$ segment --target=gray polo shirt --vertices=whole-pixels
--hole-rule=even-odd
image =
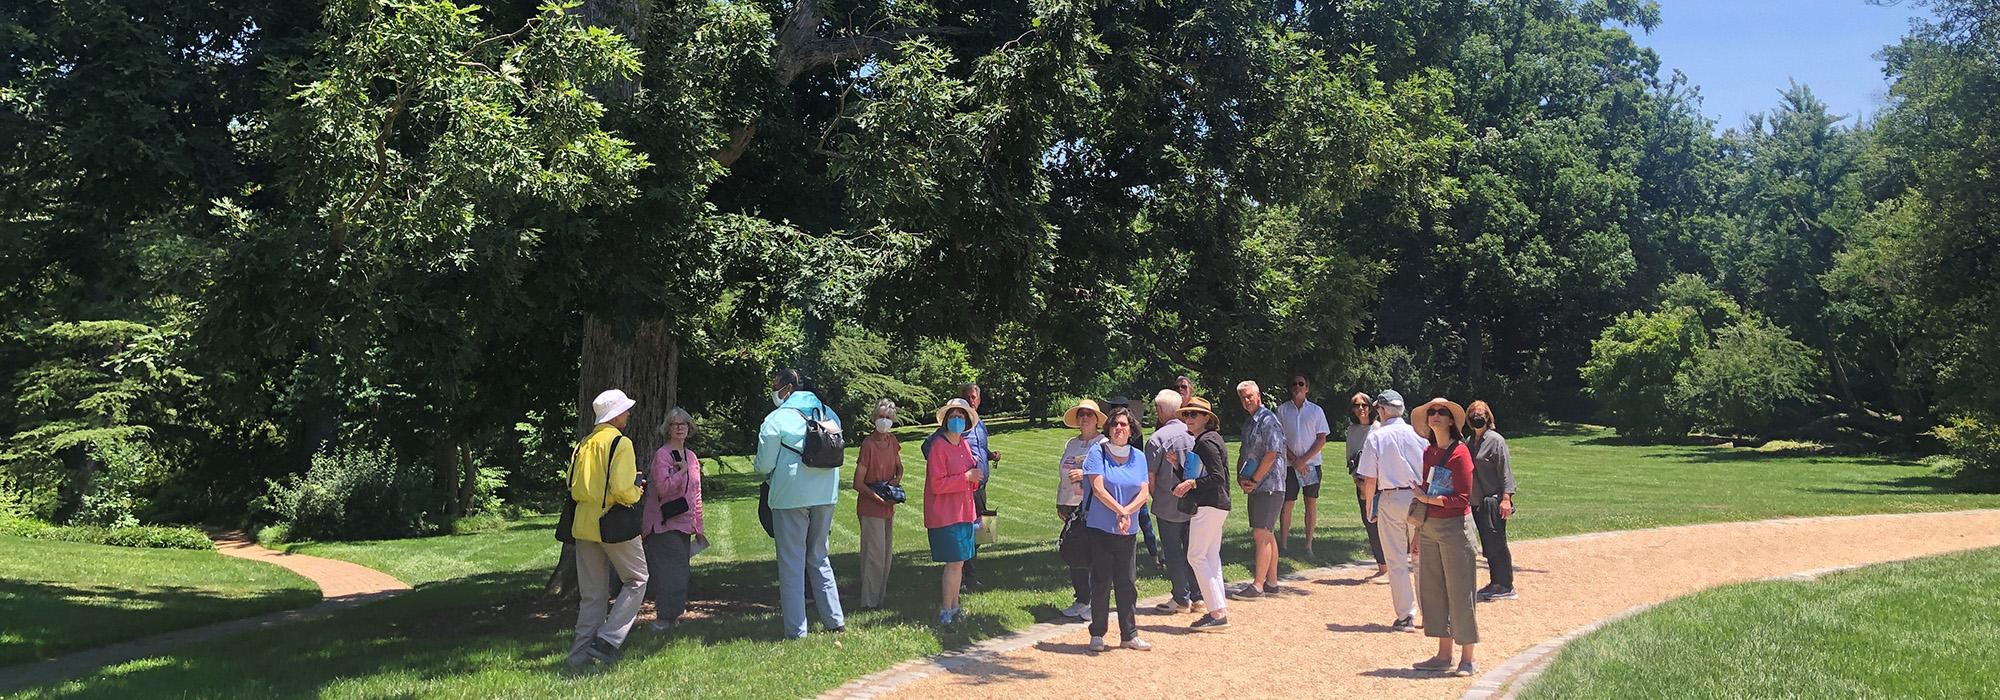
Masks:
[[[1152,491],[1150,512],[1161,521],[1172,522],[1186,522],[1191,518],[1178,510],[1178,499],[1171,490],[1182,481],[1180,470],[1168,461],[1168,455],[1181,454],[1193,449],[1195,440],[1182,421],[1175,419],[1158,428],[1146,441],[1144,450],[1152,476]]]

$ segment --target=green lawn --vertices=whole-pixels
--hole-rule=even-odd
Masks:
[[[1682,598],[1600,630],[1572,643],[1523,695],[1532,698],[1603,697],[1801,697],[1961,698],[1992,697],[2000,690],[2000,588],[2000,549],[1988,549],[1905,562],[1879,565],[1828,576],[1813,582],[1756,582],[1725,587]]]
[[[208,623],[308,605],[319,600],[319,591],[311,582],[279,567],[231,558],[213,551],[145,549],[37,540],[0,536],[0,666],[42,659],[85,648]]]
[[[1005,458],[991,487],[991,505],[1001,511],[1003,542],[981,552],[981,578],[990,586],[966,598],[971,621],[955,631],[933,630],[938,570],[927,561],[920,513],[910,505],[897,517],[897,558],[889,610],[854,615],[837,651],[826,634],[787,644],[779,639],[769,541],[756,522],[754,488],[741,457],[710,464],[708,481],[723,487],[707,501],[712,550],[696,560],[696,620],[670,639],[635,631],[625,664],[579,678],[560,670],[573,610],[535,597],[557,552],[546,516],[494,532],[393,542],[303,543],[295,550],[372,565],[418,586],[417,592],[323,621],[189,648],[167,658],[134,662],[95,677],[30,693],[32,697],[119,696],[136,692],[222,696],[315,694],[336,697],[569,695],[610,686],[641,694],[789,698],[810,695],[909,658],[1049,620],[1067,602],[1066,577],[1049,547],[1057,529],[1052,506],[1057,460],[1068,431],[1029,428],[999,421],[992,441]],[[1923,467],[1874,458],[1794,457],[1748,450],[1625,445],[1601,431],[1572,428],[1559,433],[1513,440],[1522,511],[1513,524],[1517,539],[1698,522],[1828,514],[2000,507],[2000,496],[1946,493]],[[1366,557],[1354,504],[1344,488],[1327,493],[1316,561],[1286,560],[1290,569]],[[855,584],[857,534],[849,499],[836,516],[832,547],[844,589]],[[1239,511],[1224,543],[1231,578],[1247,578],[1248,530]],[[921,502],[916,432],[904,433],[912,503]],[[1141,594],[1163,593],[1165,585],[1154,567],[1142,564]]]

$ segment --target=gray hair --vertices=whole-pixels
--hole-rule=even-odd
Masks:
[[[894,401],[888,398],[881,398],[875,405],[872,416],[882,416],[886,413],[889,418],[893,419],[897,413],[898,409]]]
[[[1243,380],[1236,385],[1236,393],[1241,394],[1247,391],[1256,392],[1261,395],[1261,391],[1259,385],[1253,380]]]
[[[1178,390],[1168,389],[1162,389],[1154,395],[1153,406],[1162,423],[1175,419],[1182,404],[1182,398]]]
[[[671,424],[677,420],[686,423],[689,427],[689,435],[691,439],[695,433],[695,424],[690,414],[678,405],[668,410],[659,428],[660,435],[664,438],[671,438]]]

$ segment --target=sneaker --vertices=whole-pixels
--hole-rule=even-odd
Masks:
[[[1153,608],[1156,612],[1169,614],[1176,613],[1184,613],[1189,611],[1189,604],[1187,603],[1169,600],[1158,604]]]
[[[1240,599],[1253,599],[1261,597],[1265,594],[1255,585],[1245,585],[1229,594],[1231,598]]]
[[[585,652],[592,658],[602,663],[613,664],[620,660],[621,653],[618,647],[601,638],[597,638],[592,641],[590,645],[586,647]]]
[[[1507,600],[1514,600],[1519,598],[1517,591],[1511,588],[1504,589],[1495,589],[1481,597],[1482,600],[1490,601]]]
[[[1089,613],[1089,604],[1081,602],[1076,602],[1061,611],[1060,615],[1064,617],[1086,619]]]
[[[1207,609],[1203,601],[1192,601],[1189,605],[1187,612],[1194,613],[1205,613]]]
[[[1228,627],[1229,623],[1226,618],[1218,619],[1208,615],[1204,616],[1191,624],[1189,630],[1197,632],[1211,632],[1220,631]]]
[[[1141,638],[1135,637],[1122,641],[1121,648],[1138,651],[1150,651],[1153,647],[1152,645]]]
[[[669,632],[678,627],[678,622],[671,620],[657,620],[649,624],[649,629],[654,632],[662,633]]]
[[[1100,653],[1106,651],[1107,647],[1102,636],[1092,636],[1087,649],[1094,653]]]
[[[955,611],[951,609],[941,609],[938,621],[938,626],[948,626],[954,623]]]
[[[594,662],[593,658],[585,652],[577,652],[568,656],[564,662],[571,668],[582,668],[588,666]]]
[[[1491,593],[1495,588],[1494,584],[1489,583],[1489,584],[1480,588],[1475,591],[1476,596],[1483,598]]]
[[[1469,677],[1476,674],[1476,667],[1473,662],[1467,661],[1459,664],[1453,672],[1452,675],[1456,677]]]
[[[1297,589],[1281,586],[1275,583],[1267,583],[1263,588],[1263,594],[1267,596],[1290,595],[1300,593]]]
[[[1412,669],[1427,671],[1443,671],[1452,668],[1452,660],[1446,657],[1434,657],[1418,662],[1412,665]]]
[[[1392,629],[1396,631],[1415,631],[1416,627],[1413,617],[1404,617],[1396,619],[1392,624]]]

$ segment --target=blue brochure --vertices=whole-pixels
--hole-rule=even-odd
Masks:
[[[1426,491],[1426,495],[1433,498],[1448,496],[1457,493],[1453,483],[1453,473],[1448,469],[1441,466],[1432,466],[1429,473],[1429,481]]]

